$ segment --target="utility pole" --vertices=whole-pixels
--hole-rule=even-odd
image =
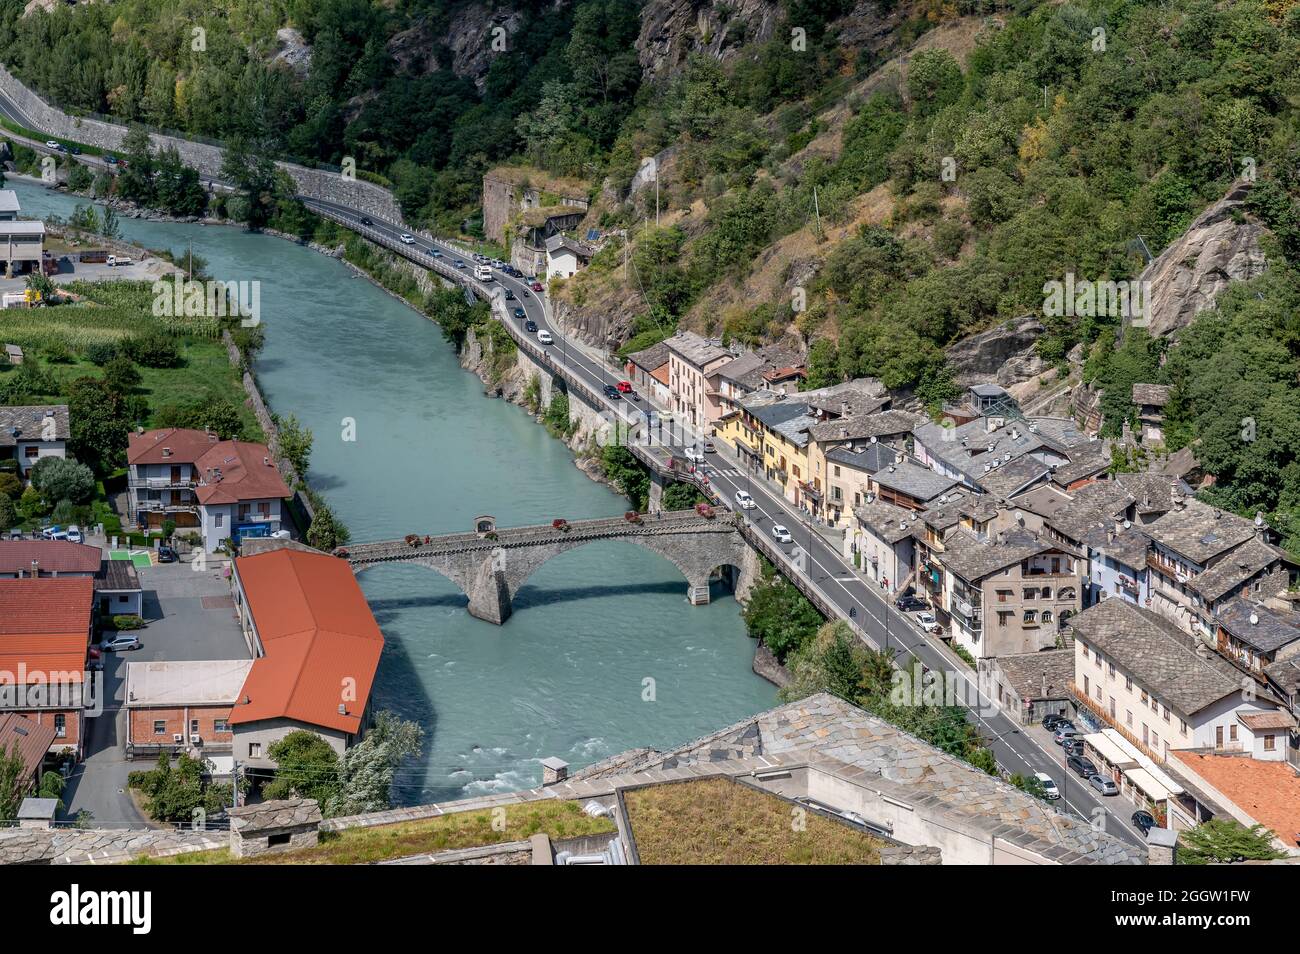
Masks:
[[[232,809],[239,808],[239,762],[237,759],[233,761],[232,776]]]
[[[816,228],[818,238],[822,238],[822,231],[820,223],[819,204],[817,191],[817,187],[814,183],[814,205]]]
[[[655,181],[655,196],[656,218],[656,228],[658,228],[660,224],[660,211],[659,188],[659,180],[656,172]]]

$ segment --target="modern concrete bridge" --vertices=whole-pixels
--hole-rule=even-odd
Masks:
[[[697,605],[709,602],[709,580],[720,568],[736,588],[746,588],[755,571],[756,559],[739,530],[735,514],[717,509],[710,518],[693,511],[645,514],[633,522],[624,517],[567,522],[563,528],[547,525],[498,529],[492,516],[476,519],[474,532],[409,538],[350,545],[337,553],[348,560],[355,572],[386,563],[409,563],[428,567],[454,582],[468,597],[470,614],[500,625],[511,615],[514,596],[541,564],[560,554],[594,542],[617,540],[635,544],[656,553],[674,564],[686,578],[690,602]]]

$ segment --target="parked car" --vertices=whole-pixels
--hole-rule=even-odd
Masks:
[[[545,329],[537,331],[537,337],[539,342],[544,345],[551,345],[555,342],[551,332]]]
[[[1066,741],[1075,737],[1081,734],[1074,725],[1068,722],[1064,722],[1057,725],[1053,733],[1053,739],[1056,744],[1061,745]]]
[[[462,270],[466,267],[466,263],[460,259],[456,259],[453,263],[454,267]]]
[[[543,287],[540,282],[535,281],[530,284],[531,290],[539,293],[543,291]]]
[[[1060,792],[1056,784],[1052,778],[1045,773],[1036,771],[1035,776],[1042,788],[1046,798],[1053,800],[1060,798]]]
[[[82,154],[82,151],[79,146],[74,145],[69,148],[70,153],[75,156],[78,156]]]
[[[1042,717],[1041,723],[1044,728],[1049,731],[1054,731],[1055,727],[1060,723],[1068,720],[1066,717],[1058,713],[1050,713]]]
[[[776,524],[772,526],[770,533],[778,542],[784,544],[789,544],[793,543],[793,538],[788,529],[784,525]]]
[[[707,454],[712,453],[716,453],[716,446],[713,441],[709,439],[704,439],[701,445],[703,452]]]
[[[617,398],[619,395],[617,388],[613,385],[606,384],[602,386],[602,391],[606,397],[612,397]]]
[[[934,633],[940,630],[940,627],[935,616],[931,613],[927,611],[915,613],[915,617],[922,630],[927,633]]]
[[[157,556],[160,563],[168,563],[177,562],[179,558],[177,551],[172,546],[163,545],[158,548],[157,552]]]
[[[1156,826],[1156,820],[1152,814],[1144,810],[1140,810],[1133,813],[1131,817],[1131,822],[1145,836],[1152,828]]]
[[[40,532],[40,536],[47,540],[66,540],[68,535],[68,531],[60,525],[54,525],[49,527],[43,528]]]
[[[1085,757],[1079,756],[1071,756],[1067,758],[1067,767],[1083,778],[1089,779],[1099,771],[1093,762]]]
[[[1118,795],[1118,788],[1113,780],[1099,774],[1093,774],[1089,779],[1089,784],[1103,796],[1111,796]]]
[[[111,165],[116,165],[118,161],[117,157],[112,154],[105,154],[104,159],[105,163]]]
[[[1083,755],[1084,751],[1084,743],[1081,738],[1077,738],[1068,739],[1062,743],[1062,749],[1067,757],[1078,757]]]
[[[751,510],[756,508],[756,502],[748,492],[742,490],[736,492],[735,499],[738,506],[743,510]]]
[[[513,314],[516,319],[522,319],[526,317],[526,311],[521,307],[517,307],[513,310]]]
[[[400,239],[403,244],[409,245],[413,245],[415,240],[413,236],[408,233],[403,233],[400,235]]]
[[[896,605],[898,609],[904,612],[914,612],[927,610],[929,605],[914,595],[910,595],[896,600]]]
[[[694,444],[685,448],[682,455],[689,461],[696,464],[701,464],[705,462],[704,452],[696,449]]]
[[[84,543],[84,536],[80,528],[76,525],[72,525],[68,529],[66,537],[67,540],[74,543]]]
[[[619,391],[625,394],[629,393],[633,390],[631,382],[624,380],[618,382],[616,386]]]
[[[526,332],[531,333],[536,333],[538,330],[538,326],[535,321],[527,320],[524,326]]]
[[[130,635],[120,634],[100,643],[101,649],[106,652],[119,652],[139,649],[141,646],[139,639]]]

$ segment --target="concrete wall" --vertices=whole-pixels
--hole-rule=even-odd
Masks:
[[[56,138],[65,139],[107,150],[120,151],[128,130],[126,126],[94,119],[71,116],[47,103],[0,65],[0,91],[9,98],[39,127],[37,131]],[[344,204],[375,216],[397,222],[401,221],[400,209],[389,191],[375,184],[359,180],[345,180],[337,173],[321,169],[313,169],[278,161],[277,166],[288,174],[301,194],[313,198]],[[194,167],[205,180],[220,179],[224,150],[218,146],[152,133],[151,138],[156,149],[175,148],[186,164]]]
[[[233,726],[233,757],[247,767],[254,768],[273,769],[276,763],[267,756],[270,745],[297,730],[305,730],[321,736],[341,757],[348,743],[348,735],[333,729],[302,723],[288,718],[276,718],[240,724]],[[250,745],[260,745],[260,756],[250,755]]]

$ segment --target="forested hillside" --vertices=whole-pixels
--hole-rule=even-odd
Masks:
[[[1300,509],[1300,468],[1293,451],[1300,433],[1300,342],[1294,269],[1300,256],[1300,130],[1300,12],[1293,0],[1039,2],[791,0],[515,0],[497,5],[459,0],[123,0],[26,12],[26,0],[0,0],[0,61],[60,105],[234,142],[310,163],[355,158],[360,173],[392,185],[409,219],[445,231],[474,230],[483,171],[510,161],[592,183],[589,224],[617,237],[556,296],[564,318],[610,347],[643,348],[681,325],[754,343],[782,339],[809,352],[810,387],[868,373],[934,407],[954,390],[947,348],[974,333],[1035,313],[1046,326],[1035,346],[1044,365],[1104,389],[1107,433],[1119,433],[1133,381],[1173,384],[1169,449],[1194,443],[1215,485],[1205,492],[1237,511],[1267,510],[1297,545],[1289,514]],[[1123,336],[1116,314],[1043,316],[1044,284],[1071,274],[1086,281],[1131,280],[1206,208],[1244,178],[1252,187],[1239,215],[1263,224],[1267,274],[1236,286],[1176,337]],[[654,190],[630,188],[646,156],[658,156],[658,227]],[[1257,438],[1239,438],[1248,417]]]

